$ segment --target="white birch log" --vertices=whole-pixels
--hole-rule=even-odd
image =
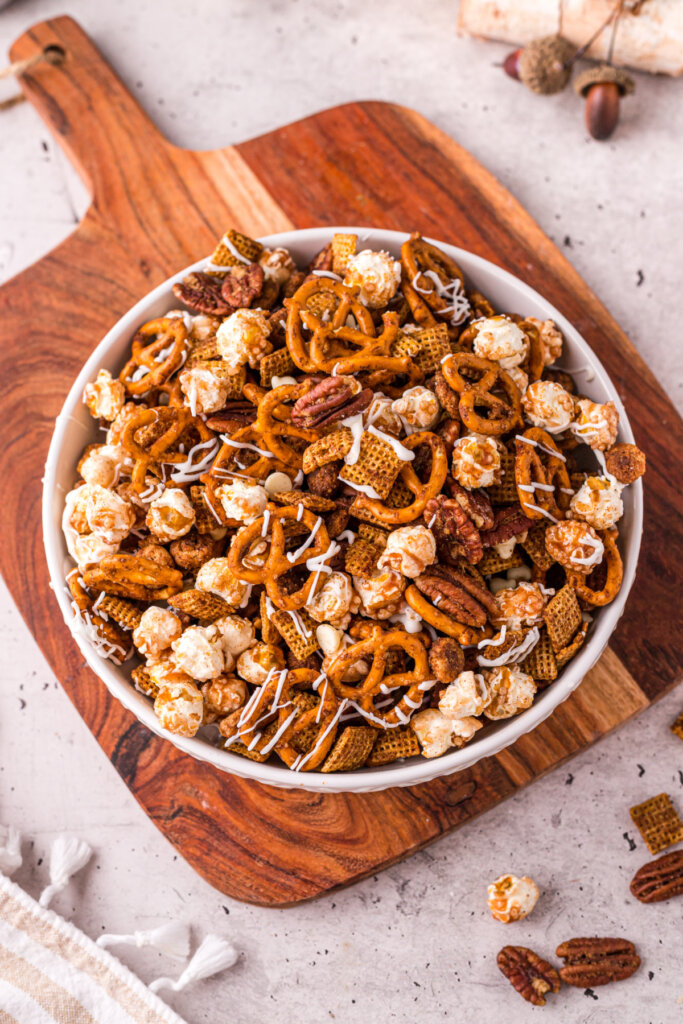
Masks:
[[[494,39],[522,46],[532,39],[557,32],[560,21],[560,7],[562,2],[562,34],[578,46],[583,44],[607,17],[614,6],[614,0],[460,0],[458,27],[460,33]],[[683,71],[683,0],[646,0],[637,16],[625,10],[620,19],[615,40],[614,63],[637,70],[679,76]],[[597,60],[605,58],[610,38],[609,26],[588,52],[588,56]]]

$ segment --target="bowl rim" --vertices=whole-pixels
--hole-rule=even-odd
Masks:
[[[531,707],[465,747],[433,759],[423,759],[347,773],[296,773],[286,767],[256,762],[196,739],[177,736],[162,729],[151,705],[122,674],[124,670],[99,657],[73,625],[72,609],[63,584],[64,538],[54,516],[54,501],[63,501],[64,490],[57,481],[59,455],[71,423],[71,412],[81,405],[83,389],[101,367],[106,367],[108,354],[124,332],[131,332],[146,315],[146,310],[163,297],[171,285],[193,271],[201,269],[208,256],[175,273],[142,297],[110,328],[83,365],[67,395],[56,419],[45,467],[42,502],[43,540],[52,588],[66,624],[91,670],[103,681],[111,693],[152,732],[175,745],[178,749],[227,773],[280,788],[301,789],[317,792],[364,792],[415,785],[462,770],[508,746],[543,722],[576,688],[601,656],[622,614],[636,573],[643,526],[643,491],[641,479],[629,486],[632,500],[630,537],[623,553],[624,575],[620,592],[614,602],[600,610],[595,627],[579,654],[562,670],[559,677],[538,696]],[[517,291],[521,303],[526,299],[543,306],[547,317],[555,321],[573,350],[577,349],[620,412],[619,434],[624,441],[634,443],[633,433],[621,398],[596,353],[563,314],[530,285],[495,263],[448,242],[424,236],[463,265],[465,276],[482,271]],[[352,233],[376,246],[397,249],[409,234],[401,231],[353,226],[324,226],[276,233],[258,238],[268,248],[309,243],[326,244],[334,233]]]

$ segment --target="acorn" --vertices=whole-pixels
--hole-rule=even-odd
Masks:
[[[560,35],[551,35],[534,40],[522,49],[517,61],[518,77],[532,92],[547,95],[559,92],[567,85],[571,74],[571,61],[576,49],[572,43]]]
[[[519,48],[508,54],[503,63],[503,70],[508,76],[519,81],[519,60],[523,50]]]
[[[577,94],[586,99],[585,112],[586,125],[590,135],[597,140],[603,140],[609,138],[616,128],[619,118],[620,99],[634,91],[636,82],[622,69],[605,64],[586,69],[580,74],[573,85]]]

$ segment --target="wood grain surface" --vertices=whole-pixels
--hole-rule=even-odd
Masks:
[[[674,685],[678,672],[673,573],[681,561],[681,530],[674,471],[683,450],[680,420],[651,373],[597,298],[511,195],[463,149],[413,111],[381,103],[355,103],[329,110],[235,147],[203,153],[180,150],[165,140],[74,21],[62,17],[33,27],[12,46],[11,59],[27,58],[47,46],[62,46],[66,57],[59,66],[39,64],[22,81],[23,90],[79,170],[93,198],[83,222],[61,246],[0,289],[0,385],[3,412],[0,472],[3,481],[1,571],[32,633],[85,722],[147,814],[188,861],[216,888],[235,898],[265,905],[287,906],[350,883],[386,867],[476,817],[645,708]],[[78,370],[101,337],[132,304],[171,273],[212,251],[216,236],[232,225],[254,235],[339,222],[425,232],[454,242],[515,272],[559,307],[597,351],[625,402],[636,437],[648,455],[645,534],[637,579],[625,613],[605,655],[574,694],[545,723],[505,751],[455,775],[417,787],[364,795],[322,795],[270,788],[228,776],[190,758],[147,731],[109,695],[103,684],[85,667],[48,588],[40,525],[41,476],[55,417]]]

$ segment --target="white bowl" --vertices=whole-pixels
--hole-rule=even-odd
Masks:
[[[509,745],[541,723],[577,687],[603,651],[623,611],[636,569],[642,529],[643,503],[641,480],[624,490],[624,515],[620,525],[620,546],[624,563],[624,579],[619,595],[608,607],[599,610],[584,647],[526,712],[487,727],[464,748],[431,760],[420,758],[347,774],[297,773],[277,764],[261,764],[214,746],[200,738],[186,739],[163,731],[148,699],[135,690],[129,679],[130,663],[120,668],[100,658],[79,633],[73,634],[87,663],[115,697],[147,727],[188,754],[226,772],[279,787],[325,792],[364,792],[422,783],[465,768]],[[116,376],[125,362],[132,334],[140,324],[178,307],[170,286],[204,264],[204,260],[184,269],[153,290],[118,321],[91,355],[71,389],[56,422],[45,469],[43,500],[43,529],[46,554],[54,592],[67,626],[73,621],[70,599],[64,588],[64,577],[72,567],[61,529],[63,499],[76,477],[75,467],[85,445],[103,439],[82,401],[83,388],[103,366]],[[613,401],[620,413],[619,440],[633,443],[633,434],[620,398],[597,357],[566,318],[536,291],[499,267],[462,249],[436,241],[461,266],[469,283],[486,295],[497,309],[555,320],[567,340],[560,366],[584,372],[585,391],[596,401]],[[397,255],[406,234],[393,231],[347,227],[328,227],[286,232],[260,239],[267,247],[286,246],[300,265],[305,265],[336,231],[356,234],[372,248],[383,248]]]

